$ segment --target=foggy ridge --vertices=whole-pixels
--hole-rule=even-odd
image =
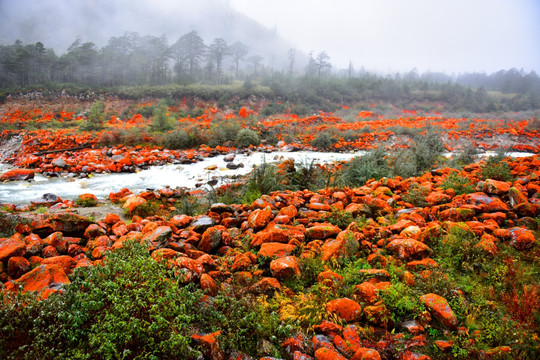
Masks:
[[[17,39],[25,43],[33,43],[40,41],[51,47],[59,54],[63,54],[78,36],[85,42],[93,42],[99,47],[104,46],[111,37],[121,35],[127,32],[137,32],[141,34],[157,36],[166,35],[169,43],[173,43],[182,35],[194,30],[198,32],[202,38],[209,42],[213,39],[219,37],[231,42],[240,41],[248,46],[251,54],[258,54],[264,58],[263,62],[271,66],[280,67],[287,63],[287,51],[294,46],[287,42],[276,33],[235,10],[223,0],[200,0],[194,1],[186,0],[164,1],[97,0],[81,1],[53,0],[19,0],[15,2],[8,0],[0,0],[0,44],[11,44]]]

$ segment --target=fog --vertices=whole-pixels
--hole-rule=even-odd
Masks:
[[[60,54],[79,36],[85,41],[95,42],[99,46],[105,46],[109,37],[122,35],[127,31],[135,31],[142,35],[167,36],[169,43],[173,43],[183,34],[195,29],[208,42],[217,37],[222,37],[230,43],[240,41],[249,46],[251,54],[261,55],[267,65],[277,68],[287,63],[287,50],[294,47],[301,54],[327,52],[334,69],[346,68],[351,64],[356,68],[389,73],[408,71],[415,68],[419,71],[443,71],[449,73],[480,71],[493,72],[502,69],[518,68],[540,72],[540,2],[533,0],[442,0],[438,1],[416,0],[331,0],[286,0],[138,0],[94,0],[82,1],[60,0],[0,0],[0,45],[12,44],[17,38],[26,43],[40,41]]]
[[[230,4],[236,9],[267,26],[276,28],[278,33],[305,51],[328,51],[333,63],[345,68],[351,60],[354,65],[387,72],[404,71],[412,69],[453,72],[472,71],[494,71],[515,67],[538,72],[540,68],[540,0],[439,0],[435,1],[421,0],[311,0],[307,1],[273,0],[231,0]]]

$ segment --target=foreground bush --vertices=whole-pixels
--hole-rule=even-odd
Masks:
[[[222,346],[255,352],[259,339],[272,337],[274,331],[284,331],[271,316],[249,299],[229,300],[232,294],[218,295],[213,306],[202,301],[204,293],[190,286],[183,287],[181,274],[170,269],[165,263],[154,261],[144,246],[128,242],[122,249],[110,253],[102,266],[76,269],[63,293],[52,294],[48,299],[39,301],[35,294],[10,295],[0,292],[0,358],[5,359],[110,359],[114,358],[185,359],[197,358],[199,352],[190,346],[192,336],[196,331],[207,332],[221,330],[225,337],[222,342]]]

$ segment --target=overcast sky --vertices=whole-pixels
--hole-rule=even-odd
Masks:
[[[377,70],[386,72],[407,71],[415,67],[421,72],[425,71],[466,72],[479,71],[492,72],[513,67],[527,71],[534,70],[540,74],[540,0],[226,0],[237,10],[271,28],[306,52],[312,51],[316,54],[325,50],[337,68],[346,68],[351,60],[355,69]]]

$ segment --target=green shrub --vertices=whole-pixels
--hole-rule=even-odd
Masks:
[[[484,166],[482,166],[482,179],[490,179],[502,181],[512,181],[513,179],[510,166],[506,160],[506,156],[503,150],[499,150],[495,156],[490,156],[487,160]]]
[[[262,195],[268,194],[271,192],[285,189],[284,179],[277,171],[276,167],[263,161],[263,163],[254,169],[251,173],[245,187],[244,194],[244,202],[249,203],[253,202]]]
[[[233,143],[237,138],[238,134],[240,130],[240,126],[238,123],[231,121],[219,121],[211,127],[210,131],[209,140],[209,145],[213,147],[220,145],[220,146],[224,146],[228,142]]]
[[[162,139],[162,143],[165,148],[170,149],[188,149],[192,147],[191,141],[189,136],[187,132],[183,130],[174,130],[165,134]]]
[[[441,187],[445,190],[449,189],[453,189],[456,195],[461,195],[471,193],[475,191],[475,186],[468,177],[462,176],[457,172],[452,172],[444,181]]]
[[[163,100],[154,108],[152,122],[150,126],[151,130],[158,132],[163,132],[171,130],[175,127],[175,119],[168,115],[168,109],[166,104]]]
[[[476,157],[480,152],[474,145],[470,144],[468,144],[461,152],[454,157],[453,161],[456,165],[461,166],[467,165],[475,162],[476,161]]]
[[[236,140],[236,146],[240,148],[248,147],[251,145],[255,146],[259,145],[260,142],[259,137],[256,131],[249,129],[242,129],[237,133]]]
[[[166,265],[152,260],[146,248],[137,244],[125,243],[123,248],[108,255],[103,266],[76,269],[71,277],[71,284],[66,285],[64,293],[51,295],[46,301],[37,301],[35,295],[27,294],[14,297],[1,293],[0,322],[0,354],[6,359],[55,359],[60,358],[79,359],[104,358],[194,358],[197,354],[189,348],[191,325],[196,319],[197,308],[201,294],[179,286],[178,279]]]
[[[431,127],[427,127],[425,133],[426,134],[418,134],[414,136],[414,143],[413,147],[415,155],[415,160],[417,172],[421,173],[432,168],[445,150],[444,145],[439,133],[438,133]]]
[[[373,178],[377,180],[383,177],[387,177],[391,175],[391,170],[388,164],[386,156],[387,156],[386,151],[381,147],[369,152],[363,156],[353,158],[349,163],[345,165],[342,171],[341,178],[345,186],[363,186],[366,182],[368,180]]]
[[[428,189],[416,183],[412,183],[409,188],[408,192],[404,195],[402,197],[404,201],[412,204],[418,207],[424,207],[428,205],[426,201],[426,197],[429,193]]]
[[[320,150],[329,150],[337,141],[337,139],[333,137],[328,133],[326,132],[321,132],[311,143],[311,145],[316,148]]]
[[[88,114],[87,119],[79,128],[84,131],[95,131],[103,129],[104,125],[103,122],[105,118],[105,105],[100,101],[96,101],[91,107]]]

